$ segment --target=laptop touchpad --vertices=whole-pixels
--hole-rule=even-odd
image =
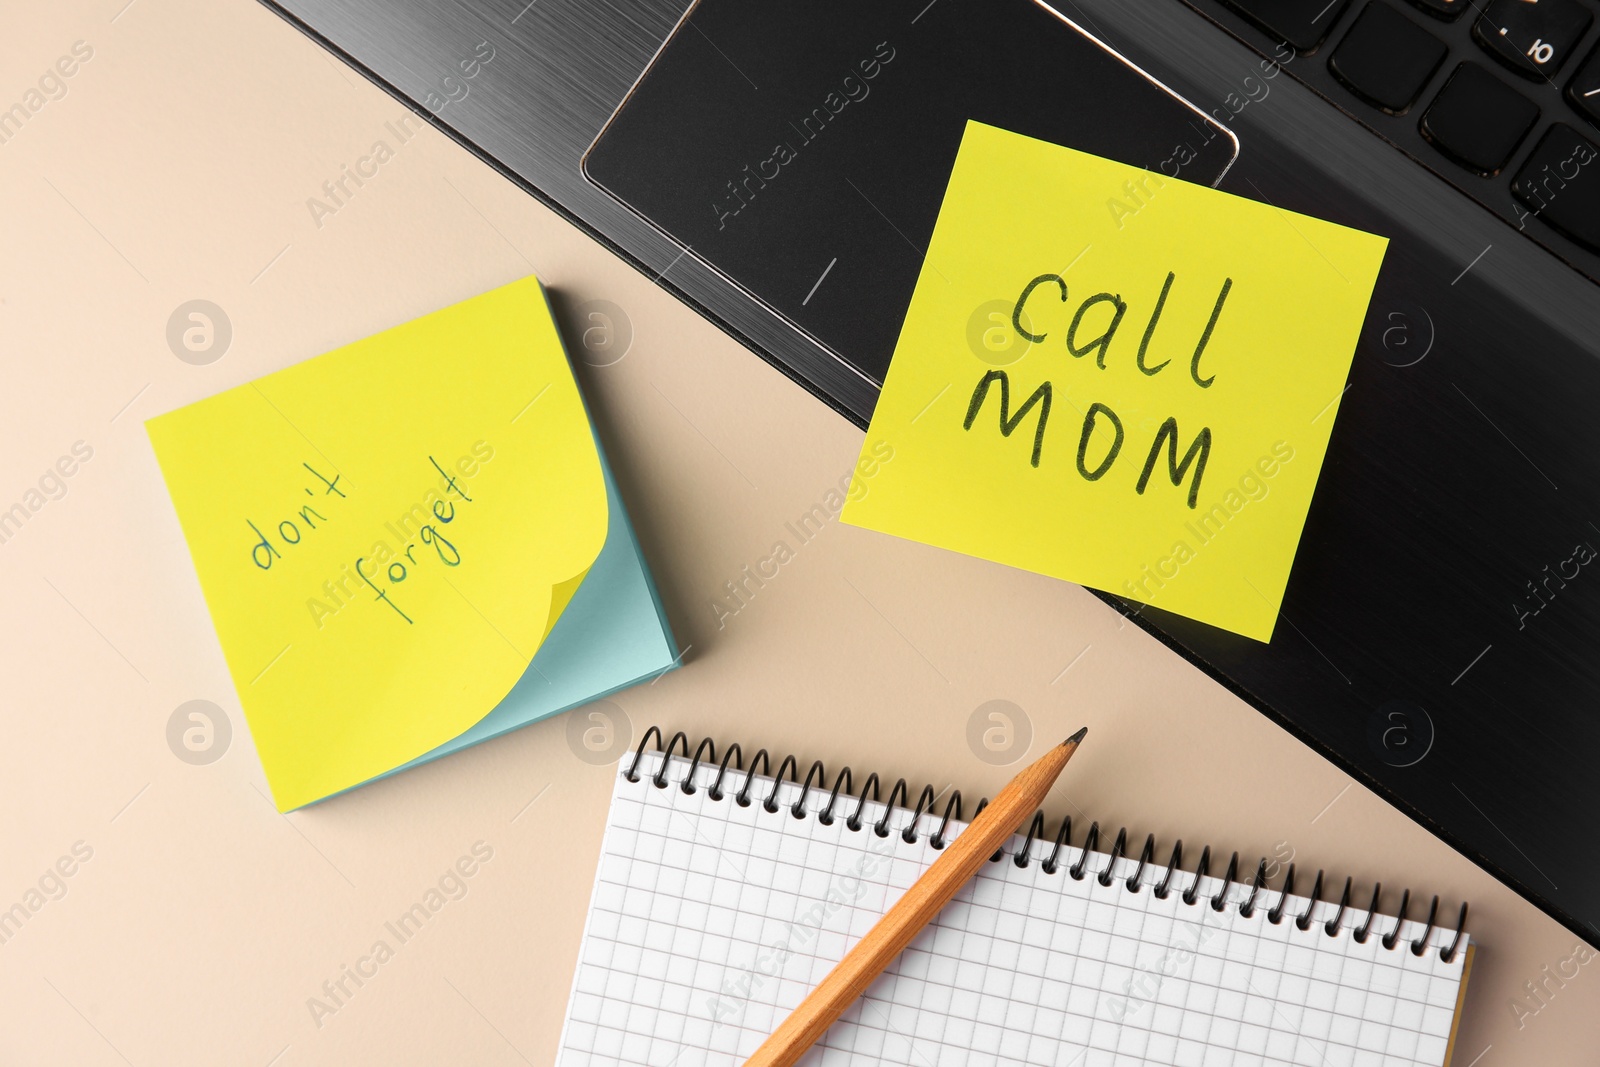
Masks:
[[[1200,183],[1215,183],[1237,154],[1233,135],[1042,3],[1027,0],[697,0],[584,159],[585,174],[704,261],[873,382],[882,382],[968,118]]]

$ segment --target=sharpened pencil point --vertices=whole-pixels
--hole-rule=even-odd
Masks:
[[[1087,732],[1087,727],[1083,727],[1073,735],[1066,740],[1063,744],[1075,744],[1080,742],[1085,736]]]

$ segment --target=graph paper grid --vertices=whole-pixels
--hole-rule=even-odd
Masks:
[[[1348,907],[1334,936],[1325,927],[1338,910],[1331,901],[1312,904],[1307,930],[1295,923],[1310,902],[1290,895],[1278,925],[1268,921],[1280,893],[1263,888],[1249,917],[1240,913],[1251,887],[1229,883],[1220,912],[1211,903],[1226,883],[1203,877],[1192,905],[1183,902],[1194,873],[1178,871],[1164,901],[1153,892],[1168,869],[1149,863],[1131,891],[1136,862],[1119,857],[1108,885],[1100,884],[1109,856],[1090,852],[1080,880],[1070,874],[1083,852],[1065,847],[1053,874],[1041,864],[1054,843],[1035,841],[1025,867],[1014,862],[1025,841],[1016,836],[999,862],[990,862],[802,1060],[803,1067],[959,1067],[1037,1065],[1056,1067],[1443,1067],[1468,952],[1464,941],[1449,963],[1441,957],[1456,931],[1433,928],[1421,956],[1410,950],[1425,924],[1408,920],[1391,950],[1382,945],[1396,920],[1379,914],[1364,945],[1353,937],[1368,912]],[[744,807],[735,802],[746,776],[729,768],[718,801],[709,792],[718,768],[697,767],[691,794],[683,791],[689,761],[669,759],[663,789],[653,784],[663,755],[646,752],[631,783],[619,768],[557,1062],[564,1067],[738,1067],[939,854],[930,842],[940,820],[923,814],[906,842],[912,812],[868,801],[856,831],[847,825],[857,798],[839,796],[831,826],[820,821],[828,793],[812,788],[797,819],[798,785],[756,776]],[[965,828],[952,820],[946,840]]]

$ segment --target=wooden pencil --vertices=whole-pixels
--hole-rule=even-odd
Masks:
[[[784,1021],[746,1063],[746,1067],[792,1067],[969,880],[985,860],[993,854],[1039,806],[1087,732],[1085,727],[1020,772],[955,840]]]

